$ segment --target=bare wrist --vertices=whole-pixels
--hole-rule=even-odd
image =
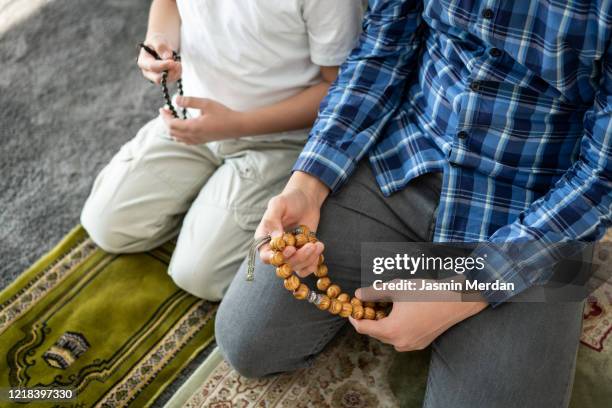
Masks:
[[[300,171],[295,171],[292,175],[285,189],[285,190],[296,189],[300,190],[309,198],[313,200],[313,204],[320,208],[330,192],[330,189],[318,178],[310,174]]]
[[[248,112],[240,111],[233,111],[233,130],[232,130],[236,137],[250,136],[254,135],[250,126],[252,122],[251,118],[249,118]]]
[[[145,39],[145,44],[150,44],[154,46],[157,46],[161,44],[165,44],[173,50],[178,52],[179,45],[177,40],[172,38],[173,36],[168,35],[168,33],[162,32],[147,32]]]

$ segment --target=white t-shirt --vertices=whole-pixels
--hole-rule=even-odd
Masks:
[[[320,78],[320,66],[334,66],[342,64],[356,43],[360,32],[363,7],[362,0],[177,0],[181,21],[181,52],[183,71],[182,75],[185,95],[209,98],[224,104],[232,109],[241,111],[250,110],[282,101],[319,82]],[[307,137],[308,129],[261,138],[268,140],[289,137]],[[191,110],[190,115],[199,115],[199,111]]]

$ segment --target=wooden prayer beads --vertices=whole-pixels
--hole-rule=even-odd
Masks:
[[[301,282],[297,275],[293,274],[292,267],[285,261],[282,251],[289,246],[300,248],[308,243],[317,243],[316,235],[305,226],[301,225],[291,233],[285,233],[281,236],[272,238],[264,237],[257,240],[253,246],[249,258],[247,280],[253,280],[254,260],[255,252],[259,246],[268,241],[273,252],[269,262],[276,267],[276,275],[284,281],[284,287],[291,292],[296,299],[301,300],[306,299],[321,310],[346,318],[350,316],[357,319],[379,320],[387,316],[388,303],[380,302],[362,302],[358,298],[350,297],[347,293],[343,293],[339,285],[333,284],[328,275],[329,271],[325,264],[323,254],[319,257],[317,270],[314,274],[318,279],[316,284],[317,289],[325,293],[317,293]]]
[[[370,307],[365,307],[364,310],[364,317],[365,319],[374,320],[375,318],[375,309],[374,309]]]
[[[349,303],[342,303],[342,308],[339,314],[340,314],[341,317],[345,317],[346,318],[352,315],[352,310],[353,308],[351,304]]]
[[[293,272],[291,268],[288,264],[283,264],[278,267],[277,266],[276,272],[277,276],[282,279],[285,279],[291,276]]]
[[[287,290],[294,291],[299,287],[300,283],[299,279],[296,275],[292,275],[290,276],[284,280],[284,285]]]
[[[283,236],[283,240],[286,246],[295,246],[296,244],[296,240],[293,234],[287,233],[286,232]]]
[[[334,298],[338,297],[338,296],[340,293],[341,289],[338,285],[334,284],[333,284],[329,286],[326,292],[329,297],[333,299]]]
[[[362,319],[364,316],[364,308],[360,305],[353,305],[352,308],[352,317],[358,320]]]
[[[331,305],[329,309],[330,313],[334,314],[335,315],[340,313],[342,309],[342,302],[341,302],[336,299],[332,299],[331,301]]]
[[[300,284],[297,289],[293,292],[294,297],[297,299],[302,300],[306,299],[309,293],[309,289],[306,284],[301,283]]]
[[[297,234],[295,237],[295,245],[298,249],[299,248],[303,246],[310,241],[308,239],[305,234]]]
[[[278,236],[280,237],[271,238],[270,245],[273,249],[274,247],[276,251],[282,251],[286,246],[286,244],[284,240],[284,236]]]
[[[321,264],[317,266],[317,271],[314,272],[315,276],[320,278],[321,277],[327,276],[328,272],[328,268],[326,265],[322,264]]]
[[[329,277],[325,277],[318,279],[318,280],[316,284],[318,289],[322,291],[325,291],[331,285],[331,281]]]
[[[327,310],[329,307],[331,303],[331,300],[325,295],[320,295],[320,298],[317,305],[319,309],[323,310]]]

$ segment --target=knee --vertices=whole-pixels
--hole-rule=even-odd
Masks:
[[[262,331],[264,325],[254,325],[250,319],[245,319],[240,312],[240,305],[229,305],[224,301],[220,306],[216,315],[215,328],[215,336],[217,344],[228,363],[241,375],[248,378],[261,378],[273,373],[267,367],[275,356],[270,348],[270,343],[265,340],[267,336]]]
[[[129,252],[130,248],[134,244],[134,239],[120,229],[125,225],[112,211],[108,211],[104,206],[100,206],[88,201],[83,208],[81,215],[81,224],[87,232],[94,243],[105,251],[111,253],[122,253]]]
[[[169,275],[177,286],[183,290],[197,297],[210,301],[219,301],[223,296],[226,286],[229,285],[229,279],[226,284],[223,278],[224,272],[219,269],[218,265],[213,261],[207,261],[197,262],[191,257],[183,256],[181,252],[177,250],[174,254],[168,270]]]

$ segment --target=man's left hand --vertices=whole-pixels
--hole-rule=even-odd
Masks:
[[[480,312],[489,305],[484,301],[472,302],[460,302],[460,294],[454,292],[438,293],[444,299],[452,299],[457,296],[457,301],[438,302],[434,301],[394,301],[391,313],[386,317],[380,320],[357,320],[349,318],[351,323],[359,333],[368,335],[388,344],[393,345],[397,351],[402,352],[424,349],[443,333],[454,325]],[[361,299],[362,290],[358,289],[355,296]]]
[[[160,109],[160,114],[167,126],[170,134],[176,141],[191,145],[206,143],[211,141],[237,137],[242,136],[241,132],[242,128],[242,117],[240,112],[235,111],[220,103],[209,99],[192,97],[182,97],[178,96],[175,101],[180,108],[191,108],[200,109],[201,115],[197,117],[185,120],[174,118],[168,109]]]

